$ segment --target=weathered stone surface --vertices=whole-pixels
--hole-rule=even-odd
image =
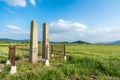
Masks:
[[[30,61],[33,63],[37,63],[38,61],[38,25],[36,20],[33,20],[31,23],[31,27],[30,40]]]
[[[48,58],[50,58],[49,53],[49,30],[48,25],[49,24],[45,23],[43,25],[43,36],[42,49],[42,58],[50,59]]]

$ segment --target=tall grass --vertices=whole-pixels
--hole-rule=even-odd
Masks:
[[[17,49],[17,58],[18,58],[16,63],[17,67],[17,74],[11,75],[9,74],[10,66],[11,65],[6,66],[2,72],[0,72],[0,79],[3,80],[120,80],[120,45],[93,45],[89,44],[89,45],[84,44],[78,45],[80,44],[68,44],[67,47],[67,61],[65,61],[61,58],[54,59],[54,58],[50,60],[50,66],[45,66],[43,62],[39,62],[36,64],[31,64],[29,61],[29,46],[19,47]],[[5,57],[1,58],[3,59],[6,59],[7,57],[7,48],[0,47],[0,50],[4,52]],[[41,55],[41,48],[39,48],[39,55]],[[0,57],[2,54],[3,53],[0,53]],[[41,45],[38,46],[41,47]]]

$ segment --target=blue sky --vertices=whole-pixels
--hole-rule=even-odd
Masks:
[[[35,19],[36,20],[38,21],[39,27],[39,39],[41,42],[42,34],[42,25],[44,22],[48,22],[50,30],[50,40],[53,41],[72,41],[81,40],[90,42],[94,42],[109,41],[120,40],[120,0],[0,0],[0,38],[20,39],[29,39],[30,37],[30,22]]]

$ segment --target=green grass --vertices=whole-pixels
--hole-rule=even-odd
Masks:
[[[21,46],[17,47],[17,52],[16,56],[17,60],[16,64],[17,66],[17,73],[13,75],[9,75],[10,65],[6,65],[4,69],[0,74],[0,79],[3,80],[120,80],[120,45],[109,45],[83,44],[67,44],[67,61],[65,61],[61,58],[54,58],[50,60],[50,66],[45,66],[43,62],[38,62],[37,64],[33,64],[29,62],[29,46]],[[0,63],[4,63],[7,58],[8,50],[8,48],[7,47],[0,47]],[[41,55],[41,45],[39,45],[39,55]]]

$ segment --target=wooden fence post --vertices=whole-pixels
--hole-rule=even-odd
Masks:
[[[13,46],[9,46],[9,53],[10,57],[11,67],[10,74],[13,74],[17,72],[15,62],[15,58],[16,50],[16,46],[15,45]]]
[[[64,45],[64,60],[68,59],[66,57],[66,47],[64,43],[63,47]]]
[[[9,48],[8,57],[8,61],[7,59],[6,65],[7,65],[11,64],[10,60],[11,62],[10,57],[10,46],[7,48]]]
[[[54,54],[53,48],[54,50],[54,46],[52,44],[51,46],[51,57],[55,56],[54,55],[53,52]]]

